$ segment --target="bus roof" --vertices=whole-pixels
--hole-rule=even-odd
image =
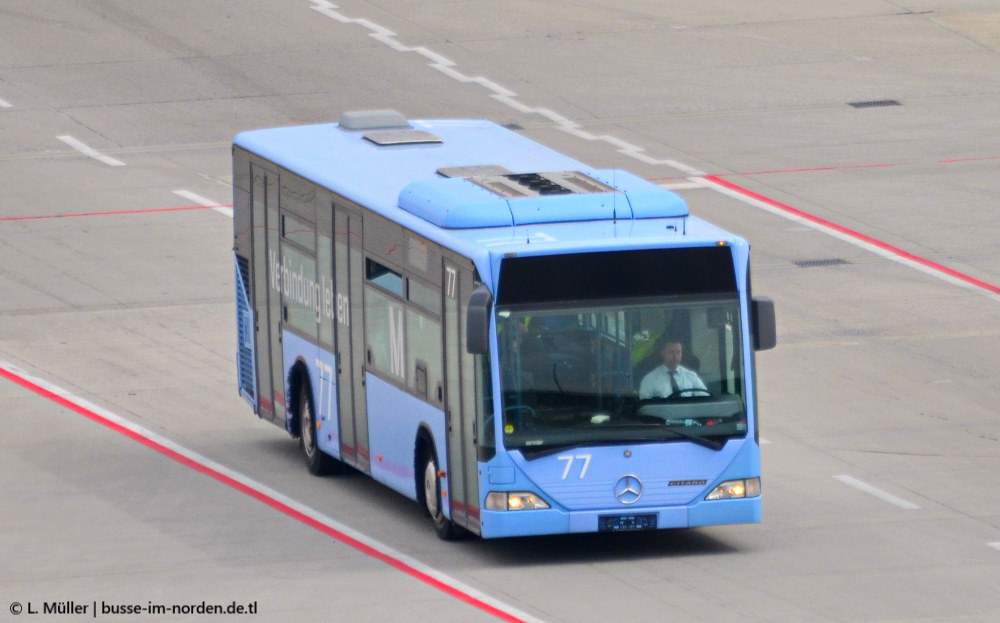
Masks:
[[[384,115],[390,111],[372,111],[377,114],[368,125],[357,120],[358,113],[348,113],[341,123],[268,129],[238,134],[234,143],[379,212],[398,207],[442,228],[473,228],[587,220],[685,217],[688,213],[686,204],[679,196],[626,171],[594,169],[487,120],[395,120]]]
[[[686,202],[678,195],[627,171],[595,169],[490,121],[474,119],[408,120],[394,111],[345,112],[340,122],[245,131],[235,137],[234,144],[436,241],[480,260],[484,251],[489,254],[555,252],[559,247],[581,251],[662,246],[710,244],[721,239],[740,243],[737,237],[689,215]]]

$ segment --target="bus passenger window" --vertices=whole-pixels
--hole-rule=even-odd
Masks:
[[[379,263],[369,258],[366,261],[366,277],[368,281],[401,298],[404,296],[403,286],[403,279],[402,275]]]

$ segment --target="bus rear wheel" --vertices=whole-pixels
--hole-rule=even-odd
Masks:
[[[298,407],[298,412],[300,439],[300,446],[303,452],[308,470],[311,474],[319,476],[328,475],[339,472],[341,465],[339,461],[323,452],[318,446],[318,442],[315,413],[311,390],[308,383],[302,383],[299,390]]]
[[[439,538],[446,540],[450,540],[456,536],[456,529],[453,523],[444,515],[442,506],[441,483],[437,461],[432,451],[425,456],[423,475],[423,498],[425,509],[434,524],[435,530]]]

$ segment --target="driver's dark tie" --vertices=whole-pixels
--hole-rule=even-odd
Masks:
[[[669,372],[671,385],[672,393],[677,394],[680,390],[680,389],[676,379],[677,371],[675,370]]]

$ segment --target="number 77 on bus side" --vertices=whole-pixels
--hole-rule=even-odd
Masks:
[[[486,538],[578,532],[650,530],[761,521],[761,490],[754,352],[775,346],[774,305],[750,292],[749,245],[744,239],[690,215],[682,197],[625,171],[594,169],[493,123],[481,120],[408,120],[392,110],[346,112],[337,123],[246,131],[236,136],[233,144],[234,219],[239,391],[258,415],[298,438],[307,467],[314,475],[356,469],[421,504],[442,539],[464,531]]]

